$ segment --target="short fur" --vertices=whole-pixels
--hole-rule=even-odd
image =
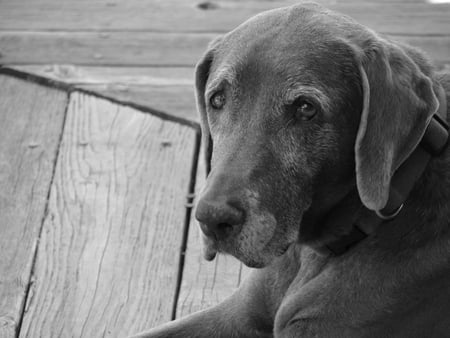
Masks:
[[[375,233],[341,256],[322,255],[314,249],[349,231],[351,224],[332,229],[324,228],[324,216],[343,199],[350,197],[350,208],[362,204],[369,210],[380,210],[386,203],[392,174],[417,146],[431,117],[438,110],[437,88],[443,87],[450,96],[450,75],[436,73],[425,56],[416,49],[385,39],[349,18],[314,4],[303,4],[261,13],[214,42],[198,65],[196,73],[197,99],[202,125],[202,137],[209,173],[207,183],[198,203],[197,216],[205,233],[206,258],[212,259],[217,251],[231,254],[250,266],[257,267],[234,295],[219,305],[144,333],[140,337],[422,337],[450,337],[450,235],[449,231],[450,157],[448,148],[438,157],[432,159],[425,172],[416,184],[401,213],[391,222],[382,224]],[[314,103],[318,114],[309,120],[299,117],[291,102],[300,96]],[[220,109],[211,108],[210,97],[219,91],[225,95],[225,106]],[[217,236],[211,225],[224,225],[226,235]]]

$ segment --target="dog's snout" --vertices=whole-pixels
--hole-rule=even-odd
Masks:
[[[243,210],[233,205],[228,201],[224,199],[213,199],[205,197],[198,202],[195,216],[200,223],[200,227],[206,236],[219,240],[225,239],[230,233],[235,231],[243,224],[245,216]]]

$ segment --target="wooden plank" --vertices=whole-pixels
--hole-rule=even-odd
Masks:
[[[177,306],[177,317],[181,317],[219,303],[232,294],[237,289],[242,279],[252,270],[246,267],[232,256],[218,255],[214,261],[210,262],[205,261],[202,255],[202,251],[201,232],[192,212],[190,223],[183,275]],[[199,160],[195,191],[197,195],[203,187],[205,180],[205,173],[204,160]]]
[[[199,118],[197,113],[193,86],[157,86],[109,85],[82,85],[81,88],[112,99],[122,103],[146,107],[159,112],[162,117],[188,124],[194,127],[198,127]]]
[[[121,103],[131,105],[145,109],[159,112],[162,117],[180,122],[198,128],[198,120],[194,95],[194,69],[190,67],[110,67],[93,67],[66,65],[21,65],[8,67],[26,73],[66,83],[76,87]]]
[[[181,86],[185,85],[190,86],[194,85],[194,67],[105,67],[65,65],[54,64],[52,65],[10,65],[8,68],[16,69],[23,72],[74,85],[114,85],[118,86],[122,85],[143,86]]]
[[[21,319],[25,298],[28,290],[33,260],[44,214],[61,132],[63,127],[64,113],[67,102],[67,94],[61,91],[49,88],[4,75],[0,75],[0,212],[1,216],[0,229],[0,314],[0,337],[14,337]]]
[[[446,64],[450,64],[450,34],[448,36],[436,37],[430,37],[408,36],[390,36],[393,40],[405,43],[418,48],[425,52],[428,56],[435,64],[437,67],[442,68]],[[448,32],[450,33],[450,28]],[[450,16],[449,19],[450,22]]]
[[[35,268],[35,281],[31,289],[20,337],[122,337],[160,323],[170,320],[176,286],[181,243],[185,216],[185,202],[191,174],[190,170],[195,148],[196,132],[191,128],[162,120],[156,117],[94,97],[75,92],[71,96],[53,185],[51,189],[48,214],[45,220]]]
[[[148,2],[136,0],[122,1],[103,0],[89,1],[70,1],[42,0],[38,1],[26,0],[21,1],[11,0],[3,0],[0,4],[0,30],[51,30],[74,31],[123,30],[173,32],[208,32],[212,30],[219,32],[228,31],[255,14],[264,10],[290,5],[299,1],[293,0],[261,1],[203,1],[199,0],[179,1],[156,1]],[[450,5],[446,4],[435,4],[411,2],[382,3],[351,1],[318,0],[319,2],[333,9],[353,17],[362,23],[382,32],[393,34],[447,34],[449,30]],[[210,5],[198,6],[205,3]]]
[[[209,42],[215,34],[163,34],[143,32],[115,32],[106,36],[101,33],[87,33],[79,32],[75,33],[43,32],[0,32],[0,44],[1,48],[0,63],[5,64],[54,64],[101,65],[165,66],[193,66],[196,62]]]
[[[29,32],[0,32],[0,42],[1,50],[0,63],[5,65],[12,64],[66,64],[89,65],[124,66],[139,66],[143,67],[156,66],[174,66],[193,67],[204,52],[209,42],[217,34],[198,34],[182,33],[178,34],[138,32],[119,32],[111,33],[108,38],[102,37],[101,33],[81,33]],[[444,36],[399,36],[393,35],[392,38],[414,45],[425,50],[433,60],[439,63],[445,63],[450,61],[450,35]],[[446,32],[450,32],[450,28]]]

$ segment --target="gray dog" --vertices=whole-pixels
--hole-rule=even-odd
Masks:
[[[450,337],[450,158],[447,143],[448,134],[446,101],[450,91],[450,76],[436,72],[421,52],[382,37],[349,18],[314,4],[304,4],[261,13],[212,43],[196,69],[197,98],[209,175],[195,212],[205,238],[205,257],[212,260],[218,252],[231,254],[255,270],[234,295],[216,306],[143,333],[139,337],[359,337]]]

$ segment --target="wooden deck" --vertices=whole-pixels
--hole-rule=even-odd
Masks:
[[[0,97],[0,305],[0,337],[122,337],[217,303],[232,292],[249,270],[232,258],[221,256],[210,264],[202,260],[199,232],[191,214],[193,198],[204,180],[204,169],[199,163],[199,131],[193,92],[193,67],[210,40],[262,10],[291,4],[297,1],[222,0],[218,1],[171,0],[159,1],[126,0],[1,0],[0,5]],[[418,0],[324,0],[319,2],[345,13],[379,31],[422,48],[434,59],[438,67],[450,67],[450,4],[432,4]]]

